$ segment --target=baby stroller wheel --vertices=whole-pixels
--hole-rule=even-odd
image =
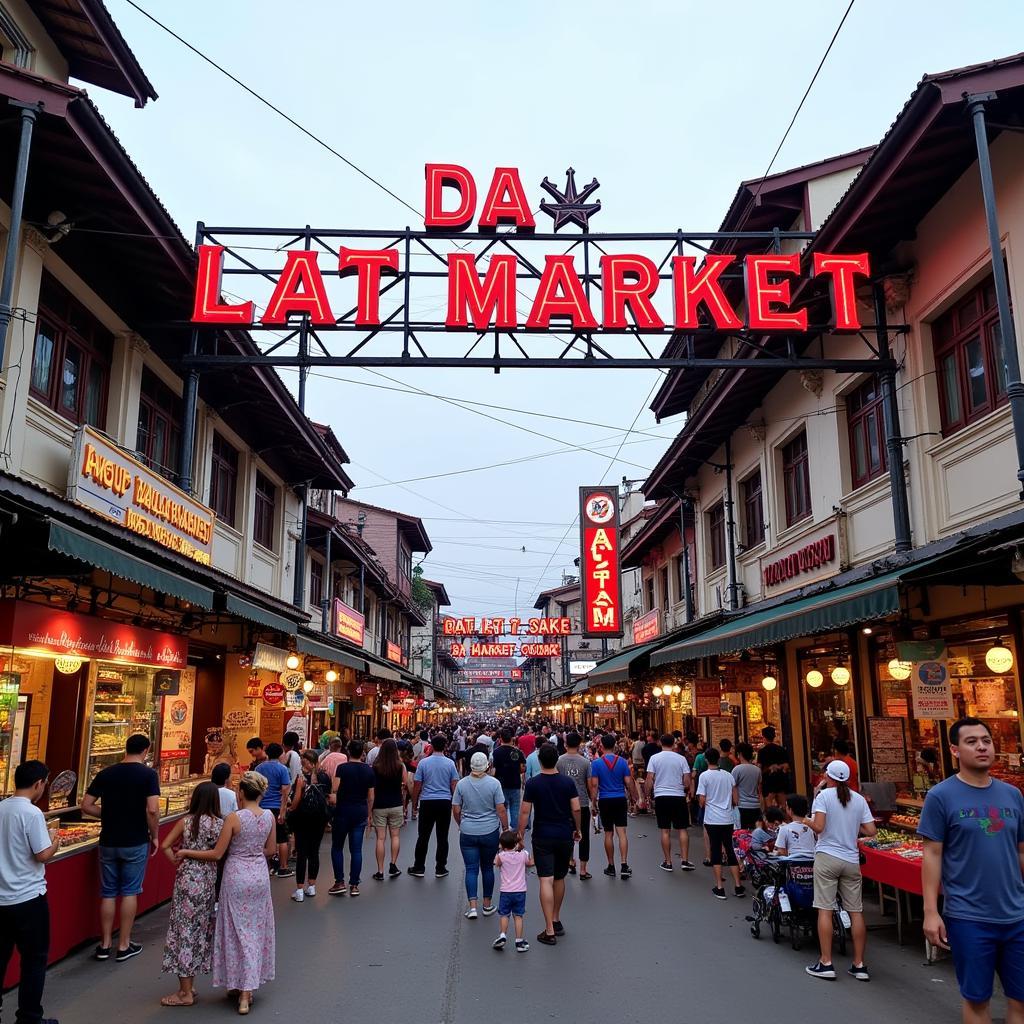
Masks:
[[[750,927],[750,932],[752,936],[756,939],[760,938],[760,920],[754,920]]]

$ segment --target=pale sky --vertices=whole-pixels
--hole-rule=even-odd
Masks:
[[[409,202],[422,209],[424,163],[458,162],[488,183],[493,166],[517,165],[531,200],[545,174],[560,185],[571,163],[581,184],[598,177],[603,208],[591,225],[597,231],[716,230],[741,180],[762,175],[841,17],[848,0],[744,0],[715,4],[593,0],[589,4],[479,2],[359,4],[313,0],[139,0],[143,7]],[[502,372],[428,369],[385,371],[393,382],[362,369],[334,369],[310,378],[307,412],[333,427],[352,459],[353,497],[421,516],[435,547],[423,570],[447,586],[456,615],[497,615],[530,610],[538,593],[575,569],[577,487],[646,476],[680,426],[678,420],[656,425],[647,405],[658,371],[523,370]],[[197,220],[213,224],[382,228],[422,227],[408,210],[264,107],[121,0],[106,2],[161,98],[139,112],[130,102],[93,87],[90,92],[133,158],[190,240]],[[923,75],[1006,55],[1023,48],[1024,5],[1017,0],[990,0],[971,5],[949,0],[858,0],[772,171],[877,143]],[[440,479],[403,481],[581,446],[593,448]],[[472,411],[432,398],[368,386],[416,388],[452,399],[510,407]],[[588,421],[590,425],[539,417],[539,413]]]

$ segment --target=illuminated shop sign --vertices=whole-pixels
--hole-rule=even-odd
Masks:
[[[365,617],[353,608],[336,598],[334,602],[334,630],[335,634],[352,642],[357,645],[362,646],[365,634]]]
[[[581,555],[580,561],[583,614],[582,637],[619,637],[623,636],[620,560],[620,534],[617,495],[613,489],[598,487],[581,487],[580,492]]]

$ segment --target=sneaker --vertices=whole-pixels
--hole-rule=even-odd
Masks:
[[[669,861],[664,861],[659,865],[662,870],[670,872],[674,870],[673,866]]]
[[[112,954],[112,947],[110,946],[105,947],[98,944],[93,954],[93,958],[98,961],[104,961],[110,958]]]
[[[524,939],[517,939],[515,942],[515,948],[517,953],[524,953],[529,950],[530,947],[528,942]]]
[[[417,878],[421,878],[425,877],[425,869],[421,868],[413,867],[409,869],[408,868],[407,873],[411,876]]]
[[[561,937],[565,935],[565,931],[564,927],[560,921],[553,921],[553,927],[556,937]]]
[[[847,972],[852,977],[860,981],[870,981],[870,975],[865,965],[863,964],[859,966],[851,965]]]
[[[337,882],[328,889],[328,894],[334,896],[341,896],[345,895],[347,891],[347,885],[343,882]]]
[[[401,869],[396,865],[392,863],[389,867],[388,873],[389,877],[394,878],[399,877],[402,873]]]
[[[492,904],[489,906],[482,906],[482,912],[484,916],[490,916],[496,913],[497,909],[496,905]]]
[[[435,877],[440,879],[449,876],[449,872],[446,868],[435,871]]]
[[[296,902],[303,902],[305,897],[304,890],[303,888],[297,888],[290,898]]]
[[[492,944],[492,949],[499,951],[503,950],[507,942],[507,936],[503,933],[496,938]]]
[[[377,872],[372,875],[373,880],[380,882],[384,881],[385,877],[383,872]]]
[[[360,895],[359,888],[357,884],[350,884],[349,889],[349,897],[357,897]]]
[[[621,865],[620,876],[623,879],[627,879],[632,876],[632,872],[630,867],[623,861]]]
[[[275,877],[280,878],[285,878],[294,876],[295,872],[289,868],[279,869],[275,872]]]
[[[827,980],[836,980],[836,972],[833,964],[823,965],[820,960],[813,965],[805,968],[806,973],[811,976]]]
[[[543,944],[552,946],[557,944],[557,939],[555,935],[549,935],[545,932],[542,932],[537,935],[537,941]]]
[[[466,911],[464,915],[467,920],[476,920],[478,917],[478,912],[476,908],[471,908]]]
[[[746,890],[744,886],[739,886],[734,889],[734,895],[739,898],[744,898],[746,895]]]
[[[603,875],[614,878],[617,873],[615,868],[613,864],[609,864],[604,870]]]
[[[726,892],[724,888],[713,887],[712,892],[715,898],[722,900],[726,900],[727,896]]]
[[[308,885],[305,890],[305,895],[311,898],[316,896],[316,885]]]
[[[118,949],[115,958],[117,962],[123,962],[132,958],[140,954],[143,948],[140,943],[130,942],[126,949]]]
[[[684,871],[695,871],[695,866],[693,863],[686,860],[680,860],[680,869]]]

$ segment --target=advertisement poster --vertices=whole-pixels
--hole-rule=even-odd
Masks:
[[[948,667],[946,645],[942,640],[901,643],[897,645],[900,659],[912,663],[911,684],[912,705],[915,717],[919,719],[948,720],[956,717],[951,680]]]
[[[874,781],[888,781],[906,784],[910,781],[909,777],[907,743],[903,718],[868,717],[868,723],[873,777]]]
[[[163,696],[163,727],[161,747],[166,750],[188,750],[191,746],[196,677],[195,669],[190,667],[177,672],[178,680],[177,692]]]

